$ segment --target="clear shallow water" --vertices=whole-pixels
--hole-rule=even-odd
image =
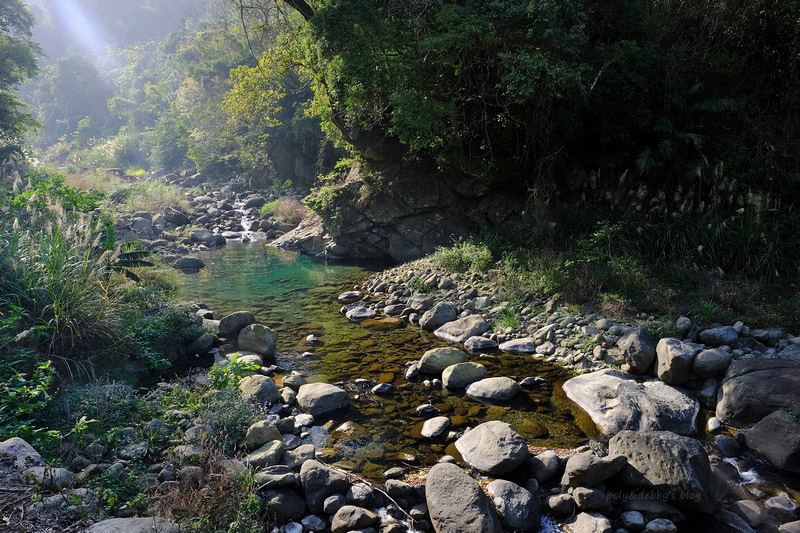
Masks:
[[[208,305],[218,318],[236,310],[250,310],[260,322],[278,332],[278,359],[281,367],[302,370],[311,381],[346,382],[352,402],[349,412],[335,420],[334,429],[345,421],[353,422],[340,431],[316,432],[312,437],[326,460],[373,479],[380,479],[385,468],[417,459],[424,464],[430,464],[446,453],[454,454],[454,449],[444,439],[433,441],[418,436],[423,420],[414,411],[419,404],[430,402],[451,419],[455,432],[488,420],[502,420],[512,424],[531,446],[571,448],[587,438],[574,421],[567,407],[553,400],[551,391],[523,391],[508,405],[487,405],[468,398],[461,392],[431,389],[404,379],[406,362],[420,357],[427,349],[447,344],[414,326],[406,326],[397,321],[379,320],[355,324],[341,316],[336,298],[342,292],[365,280],[379,265],[325,265],[312,262],[308,257],[276,251],[262,244],[230,242],[224,249],[197,254],[207,265],[200,273],[181,275],[184,299]],[[552,380],[557,391],[567,374],[559,368],[527,357],[499,355],[495,356],[471,356],[471,360],[485,364],[491,376],[508,376],[518,380],[528,376],[542,376]],[[386,397],[369,393],[370,386],[353,384],[359,378],[396,385],[396,391]],[[312,348],[304,343],[308,334],[314,334],[324,343]],[[310,358],[300,356],[305,351],[314,352]]]

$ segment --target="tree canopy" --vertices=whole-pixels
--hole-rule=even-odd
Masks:
[[[15,91],[21,83],[35,74],[37,70],[37,60],[40,55],[40,49],[31,39],[34,17],[21,0],[6,0],[0,4],[0,162],[14,154],[20,153],[22,149],[22,139],[25,133],[38,125],[30,113],[26,112],[26,107],[17,97]]]
[[[785,184],[797,180],[800,122],[797,112],[800,57],[800,1],[703,0],[696,2],[641,0],[531,0],[483,1],[342,0],[292,1],[257,0],[239,8],[260,13],[263,31],[287,33],[285,57],[271,52],[264,58],[274,64],[251,70],[252,77],[275,76],[262,82],[264,94],[279,87],[288,64],[313,88],[314,96],[308,112],[320,115],[328,130],[366,155],[379,139],[393,138],[413,153],[431,156],[444,168],[471,176],[514,181],[530,187],[538,181],[569,189],[610,168],[616,174],[627,170],[628,179],[697,187],[712,180],[722,164],[751,180],[762,180],[767,169]]]

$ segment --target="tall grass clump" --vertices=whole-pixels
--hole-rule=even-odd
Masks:
[[[0,181],[0,287],[0,352],[9,360],[21,353],[35,353],[27,366],[29,371],[40,361],[51,360],[61,376],[93,377],[99,367],[109,368],[125,357],[149,357],[153,361],[164,358],[154,350],[167,351],[165,339],[184,339],[178,333],[199,334],[186,313],[172,312],[172,306],[159,305],[157,313],[148,306],[154,298],[164,303],[166,289],[151,275],[144,275],[141,269],[151,264],[142,258],[146,252],[133,251],[115,244],[111,223],[94,215],[99,198],[83,194],[65,184],[62,176],[33,173],[28,175],[27,186],[21,186],[18,179],[14,188]],[[143,292],[155,297],[142,299]],[[133,334],[139,334],[134,343],[130,338]]]
[[[273,209],[272,214],[276,220],[296,224],[297,224],[304,219],[308,212],[307,208],[300,201],[295,198],[285,196],[278,199]]]
[[[446,269],[455,272],[464,272],[468,271],[479,272],[483,272],[487,270],[491,267],[493,259],[491,250],[487,245],[479,243],[466,241],[460,241],[450,248],[441,247],[433,254],[433,262],[437,267]]]
[[[4,328],[5,345],[33,348],[47,358],[56,360],[72,370],[78,365],[91,360],[91,354],[103,346],[113,345],[119,337],[120,297],[119,282],[110,269],[113,252],[97,253],[103,234],[101,223],[93,222],[89,216],[67,212],[57,204],[51,204],[44,213],[32,207],[0,222],[0,312],[5,319]]]

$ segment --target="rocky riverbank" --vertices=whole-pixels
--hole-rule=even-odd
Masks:
[[[333,414],[347,411],[353,399],[346,389],[333,384],[309,383],[297,372],[274,381],[275,332],[256,323],[249,312],[238,312],[216,321],[209,310],[198,308],[197,312],[215,333],[206,333],[192,344],[192,351],[216,353],[219,368],[233,363],[221,354],[239,353],[234,361],[254,363],[260,367],[238,383],[242,400],[263,406],[268,416],[248,428],[238,456],[208,462],[202,421],[187,419],[149,422],[174,432],[169,446],[155,454],[146,443],[133,439],[116,449],[85,449],[79,472],[46,467],[28,445],[14,438],[0,447],[6,465],[11,464],[21,476],[46,491],[54,491],[130,460],[133,456],[158,458],[148,469],[148,484],[160,494],[205,481],[214,471],[229,476],[250,471],[259,500],[268,507],[275,532],[328,531],[535,531],[559,528],[565,531],[675,531],[693,523],[721,523],[736,531],[797,531],[797,487],[766,487],[741,467],[758,455],[789,474],[797,472],[792,437],[798,423],[777,404],[796,400],[795,338],[776,333],[724,327],[698,331],[697,335],[648,340],[644,329],[618,324],[619,339],[603,339],[606,350],[624,357],[629,371],[635,364],[639,375],[608,368],[586,372],[565,383],[564,392],[586,411],[600,431],[600,437],[589,446],[568,453],[536,450],[535,454],[511,425],[499,421],[482,423],[463,433],[448,431],[449,421],[431,406],[420,405],[424,436],[450,440],[453,455],[445,455],[431,470],[412,466],[387,469],[384,484],[374,485],[326,464],[326,452],[309,442],[310,435]],[[475,400],[504,402],[524,386],[541,386],[535,379],[522,385],[504,376],[489,376],[459,348],[441,348],[429,351],[407,368],[421,386],[466,387]],[[436,307],[442,308],[448,291],[459,292],[457,278],[420,306],[420,294],[401,295],[406,284],[419,286],[413,278],[388,284],[399,271],[390,271],[339,297],[344,301],[361,298],[362,306],[345,305],[342,311],[355,321],[354,309],[374,311],[375,316],[395,313],[391,306],[403,306],[398,315],[411,322],[428,323]],[[564,352],[543,357],[569,357],[568,332],[587,318],[572,316],[566,327],[551,328],[552,336],[515,341],[512,332],[459,335],[466,347],[509,350],[528,343],[537,346],[556,340]],[[464,310],[456,299],[451,304],[457,316],[433,330],[453,336],[470,316],[478,324],[492,320],[491,297],[469,288]],[[48,497],[46,508],[101,518],[91,494],[81,488]],[[707,423],[716,435],[712,443],[695,426],[701,401],[713,401],[713,394],[701,394],[711,380],[721,379],[715,417]],[[95,523],[88,531],[99,532],[154,525],[141,519],[117,519]],[[761,417],[756,425],[734,436],[720,433],[720,428],[749,424]],[[547,321],[555,325],[564,320],[551,302]],[[375,384],[375,394],[392,393],[390,383]],[[593,325],[610,337],[602,318],[592,317]],[[62,506],[80,494],[82,504]],[[529,330],[546,328],[531,318]],[[491,303],[478,310],[474,300]]]
[[[684,316],[672,323],[622,323],[588,311],[578,313],[552,299],[512,306],[501,298],[490,272],[457,274],[435,269],[431,260],[421,260],[382,272],[337,297],[342,315],[353,322],[415,326],[450,344],[421,353],[407,364],[403,386],[463,393],[477,404],[506,405],[519,394],[553,385],[533,372],[524,378],[493,374],[477,360],[485,356],[555,363],[576,373],[558,393],[573,404],[576,420],[592,440],[577,450],[534,449],[511,424],[499,421],[474,422],[462,431],[431,402],[418,405],[420,437],[447,444],[446,452],[433,458],[405,457],[405,461],[383,472],[384,483],[374,484],[328,464],[335,456],[315,441],[315,434],[350,431],[349,421],[337,426],[330,417],[345,414],[364,392],[375,397],[394,395],[398,384],[367,375],[337,384],[309,383],[304,374],[282,367],[274,352],[278,333],[257,323],[252,313],[243,310],[215,321],[214,312],[200,305],[193,309],[208,330],[185,348],[188,355],[213,356],[217,369],[253,367],[237,385],[241,402],[256,406],[264,416],[248,427],[235,455],[220,456],[206,437],[209,422],[176,410],[141,427],[123,428],[123,441],[113,449],[94,442],[74,451],[73,459],[61,469],[45,465],[36,451],[18,438],[0,443],[4,483],[21,495],[39,494],[37,501],[19,507],[42,526],[66,516],[79,519],[93,533],[112,531],[179,531],[170,518],[104,518],[98,495],[85,487],[86,479],[119,471],[133,461],[144,461],[148,468],[141,487],[154,497],[184,490],[211,491],[214,478],[248,478],[274,532],[351,531],[392,533],[406,531],[469,532],[497,531],[650,532],[723,528],[738,531],[799,531],[800,487],[793,476],[800,473],[800,425],[794,416],[800,407],[800,339],[776,329],[751,329],[741,323],[700,329]],[[256,211],[268,198],[233,184],[192,199],[192,213],[169,210],[122,219],[117,227],[179,265],[191,252],[224,245],[227,239],[267,239],[277,237],[276,220],[256,221]],[[217,394],[206,375],[192,379],[203,395]],[[187,237],[172,239],[190,224],[193,228]],[[311,354],[320,339],[305,339]],[[157,433],[166,435],[160,439],[142,438]]]

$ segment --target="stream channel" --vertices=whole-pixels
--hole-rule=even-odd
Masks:
[[[570,375],[559,367],[526,357],[501,354],[497,356],[472,355],[470,359],[486,366],[490,376],[507,376],[517,380],[530,376],[540,376],[550,380],[554,387],[544,390],[524,390],[507,405],[487,405],[466,397],[463,391],[449,391],[405,381],[405,363],[421,357],[426,350],[447,344],[417,327],[392,321],[373,320],[354,324],[339,313],[338,295],[358,284],[385,265],[327,265],[313,262],[308,258],[266,247],[263,242],[244,243],[232,241],[225,248],[196,254],[207,264],[201,272],[181,275],[183,299],[208,305],[218,318],[235,311],[246,310],[253,312],[258,322],[278,332],[277,352],[279,367],[304,373],[309,381],[321,381],[338,384],[350,391],[352,403],[348,412],[334,419],[331,433],[316,425],[307,440],[317,446],[326,461],[375,481],[381,481],[383,470],[406,463],[434,464],[442,455],[458,453],[443,440],[423,439],[419,434],[424,419],[414,411],[419,405],[430,402],[451,420],[453,431],[460,431],[489,420],[501,420],[512,424],[532,447],[573,448],[588,437],[578,427],[567,406],[558,400],[560,385]],[[392,394],[377,396],[369,391],[377,383],[392,383],[396,388]],[[322,345],[309,347],[305,338],[311,334],[319,338]],[[278,384],[283,375],[273,376]],[[335,430],[349,421],[339,432]]]

